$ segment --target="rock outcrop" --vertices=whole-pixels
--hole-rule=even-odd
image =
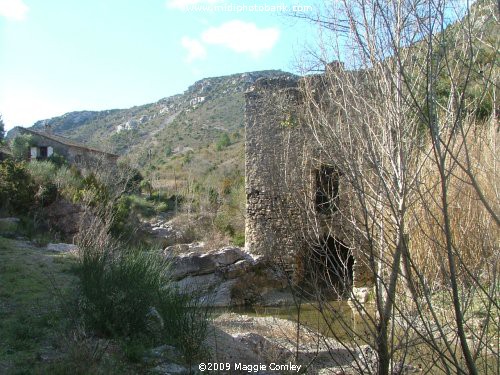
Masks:
[[[270,306],[290,303],[292,296],[287,290],[287,281],[285,275],[269,264],[262,262],[262,257],[254,257],[242,248],[229,246],[210,252],[203,251],[203,243],[195,243],[170,246],[164,250],[165,255],[171,262],[170,273],[180,291],[197,295],[203,303],[214,307],[237,306],[255,304]],[[184,253],[178,254],[182,250],[189,251]]]
[[[155,221],[147,222],[142,223],[141,229],[148,234],[149,238],[153,241],[160,244],[163,247],[172,245],[183,241],[185,236],[183,232],[178,228],[175,227],[172,221],[169,221],[165,219],[156,219]]]

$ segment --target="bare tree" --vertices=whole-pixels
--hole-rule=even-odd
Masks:
[[[356,365],[359,372],[401,373],[406,362],[418,362],[426,373],[470,374],[493,373],[499,370],[498,349],[499,314],[498,297],[498,259],[499,209],[496,93],[498,88],[498,37],[489,34],[499,30],[498,9],[493,1],[479,1],[472,5],[460,1],[394,0],[340,0],[326,5],[317,17],[308,17],[321,27],[323,36],[332,33],[321,44],[313,66],[330,60],[345,61],[326,65],[325,75],[307,75],[300,82],[300,109],[285,109],[285,126],[297,121],[299,130],[291,129],[282,141],[290,147],[279,159],[289,169],[301,168],[303,187],[297,190],[296,173],[284,171],[288,201],[282,206],[281,215],[290,218],[288,203],[292,200],[302,211],[301,232],[294,232],[299,253],[304,247],[314,250],[303,257],[310,262],[323,263],[310,278],[315,286],[326,285],[342,294],[342,289],[349,288],[349,259],[340,257],[340,265],[331,266],[328,253],[341,245],[328,246],[326,239],[332,238],[357,257],[353,277],[361,269],[374,280],[372,297],[369,288],[359,295],[355,279],[350,302],[367,323],[368,337],[361,337],[346,324],[347,332],[376,349],[376,363],[370,367],[364,351],[352,350],[353,358],[360,352],[362,358]],[[323,189],[325,210],[318,209],[318,191],[321,187],[322,170],[338,177],[337,187]],[[301,293],[316,297],[319,311],[331,323],[332,311],[322,292],[302,288]],[[313,152],[301,154],[302,162],[298,164],[292,151],[298,149],[295,139],[300,132],[311,141]],[[288,220],[295,229],[297,218]],[[367,308],[371,301],[374,306],[374,313]]]

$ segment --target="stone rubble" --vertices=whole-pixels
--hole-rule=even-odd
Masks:
[[[157,218],[154,222],[142,222],[142,229],[154,240],[158,241],[163,246],[167,246],[175,244],[183,241],[184,237],[184,233],[175,227],[172,220],[160,219]]]

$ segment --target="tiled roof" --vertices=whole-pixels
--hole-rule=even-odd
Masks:
[[[42,132],[24,128],[21,128],[20,131],[22,132],[31,134],[49,139],[59,143],[65,145],[82,149],[89,151],[101,153],[113,157],[118,157],[118,155],[110,153],[104,151],[89,147],[70,139],[63,137],[59,135],[46,133],[47,132]]]

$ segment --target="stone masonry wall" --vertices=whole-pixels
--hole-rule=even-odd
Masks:
[[[298,257],[305,255],[318,239],[328,234],[347,244],[348,231],[342,225],[338,216],[322,216],[315,212],[314,201],[316,187],[315,178],[315,171],[321,164],[322,155],[315,148],[315,143],[308,127],[303,125],[303,117],[301,113],[300,79],[283,78],[259,79],[246,94],[246,147],[245,154],[247,211],[246,222],[246,246],[251,253],[289,262],[291,269],[297,270]],[[362,259],[360,249],[353,249],[353,255],[355,260],[353,268],[354,276],[353,285],[356,289],[372,285],[371,275]],[[339,197],[342,205],[350,203]],[[320,76],[314,78],[321,82]]]
[[[294,246],[296,233],[290,232],[290,227],[297,227],[299,214],[287,201],[287,198],[294,194],[294,188],[285,182],[290,164],[295,164],[299,159],[304,143],[300,136],[298,129],[294,129],[291,120],[297,107],[297,81],[288,77],[258,80],[250,91],[246,93],[246,185],[247,207],[246,230],[246,244],[251,253],[273,257],[291,255],[289,249]]]

